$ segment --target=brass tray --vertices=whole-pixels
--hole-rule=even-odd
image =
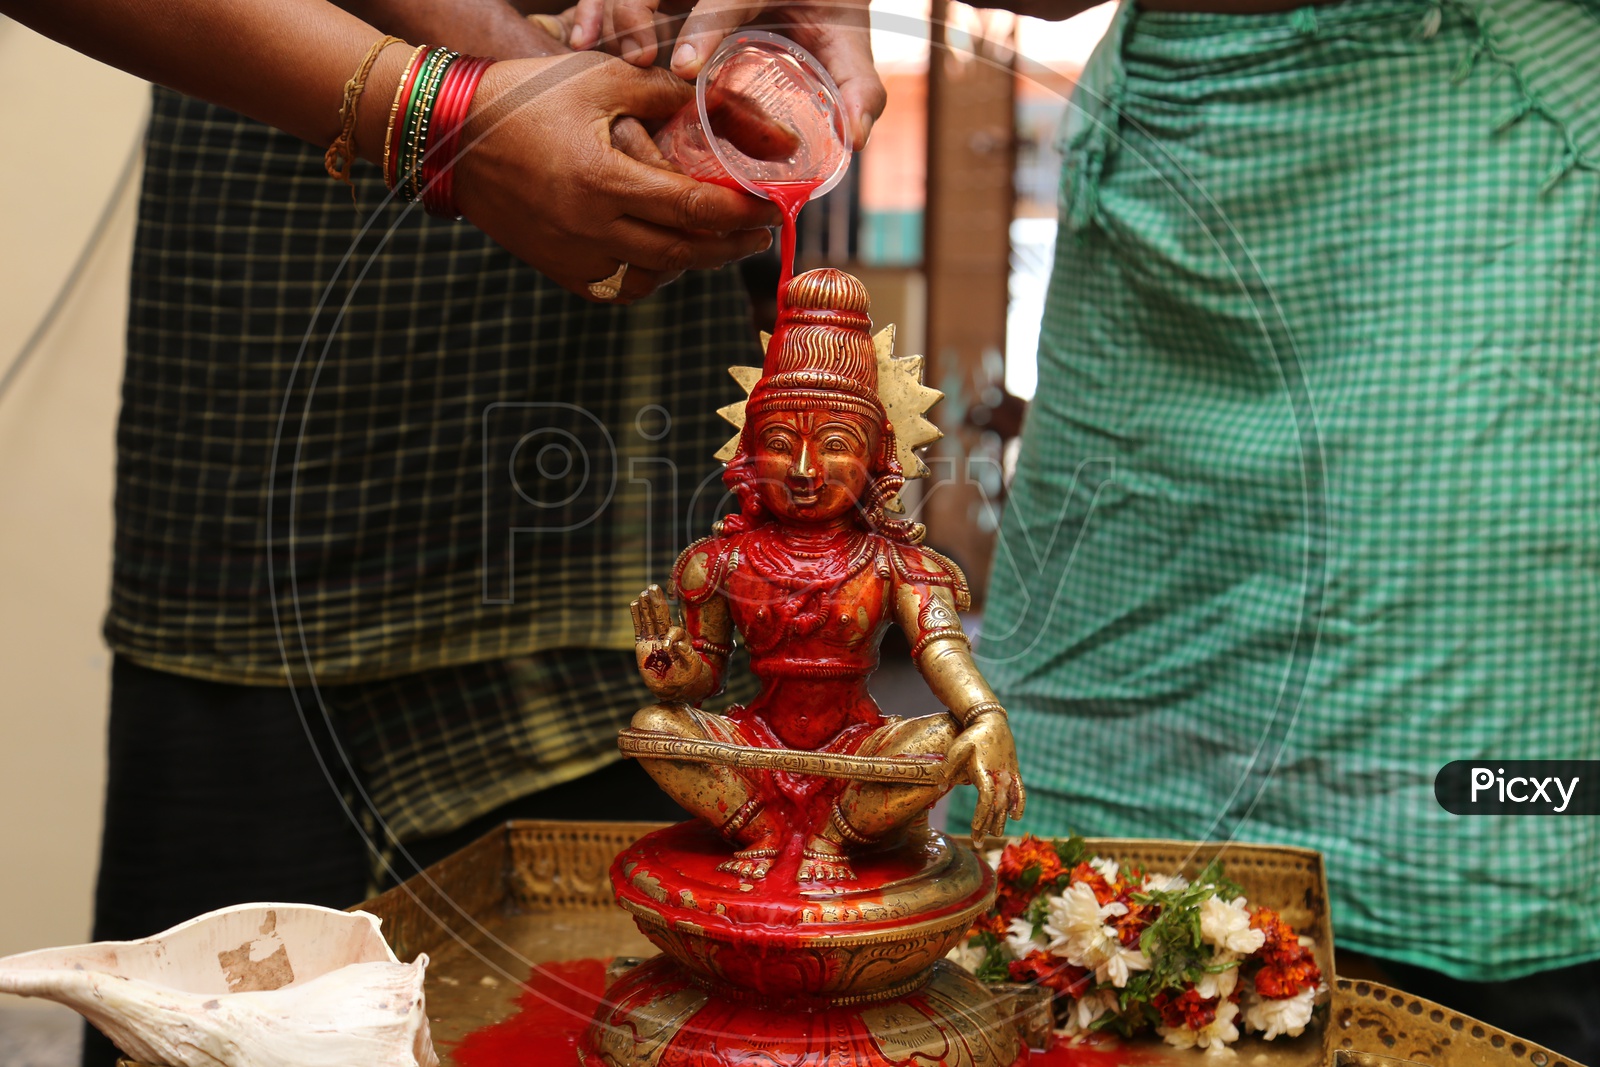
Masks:
[[[661,824],[521,821],[508,823],[396,888],[358,906],[380,918],[389,943],[402,960],[426,951],[431,959],[427,982],[429,1017],[444,1065],[454,1065],[450,1050],[469,1034],[513,1015],[517,996],[533,965],[586,958],[647,957],[656,952],[613,900],[607,871],[616,852]],[[1301,1038],[1265,1042],[1248,1035],[1233,1046],[1238,1058],[1229,1062],[1256,1067],[1393,1067],[1407,1062],[1454,1067],[1580,1067],[1551,1051],[1427,1001],[1373,982],[1332,978],[1328,1005]],[[1325,975],[1334,975],[1325,877],[1320,855],[1310,850],[1258,845],[1198,846],[1181,842],[1090,838],[1094,852],[1163,873],[1179,870],[1192,875],[1221,850],[1229,877],[1241,885],[1251,900],[1278,909],[1288,923],[1315,939],[1318,962]],[[1156,1040],[1127,1043],[1128,1060],[1150,1066],[1194,1067],[1209,1062],[1204,1052],[1174,1050]]]

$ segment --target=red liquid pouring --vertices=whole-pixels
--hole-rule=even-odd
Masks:
[[[780,229],[780,276],[777,293],[777,330],[768,348],[769,352],[777,352],[783,330],[784,299],[787,287],[793,277],[796,246],[798,214],[825,179],[816,179],[806,182],[754,182],[764,195],[779,207],[783,214],[783,222]],[[744,188],[730,177],[717,179],[717,183],[736,190]]]

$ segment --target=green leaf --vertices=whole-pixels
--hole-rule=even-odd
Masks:
[[[1087,858],[1088,849],[1085,840],[1080,836],[1074,835],[1063,841],[1058,841],[1055,845],[1056,852],[1064,868],[1069,871]]]

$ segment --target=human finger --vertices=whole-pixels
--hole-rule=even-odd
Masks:
[[[662,287],[671,283],[681,276],[682,271],[662,271],[630,265],[628,270],[624,271],[621,285],[615,295],[608,295],[602,291],[597,292],[592,282],[572,288],[575,293],[593,302],[625,305],[649,296]],[[605,278],[597,281],[611,282],[617,272],[613,269],[605,273]]]
[[[866,146],[873,124],[887,105],[887,92],[874,66],[871,48],[870,30],[863,13],[859,23],[831,24],[817,44],[816,56],[835,81],[851,135],[853,149],[858,151]]]
[[[670,70],[684,80],[692,80],[721,41],[733,31],[760,13],[766,4],[749,0],[700,0],[689,14],[678,34],[671,59]]]
[[[657,54],[656,19],[658,0],[613,0],[608,6],[612,23],[610,30],[610,50],[628,62],[641,67],[647,67],[654,63]]]
[[[643,125],[631,117],[618,118],[611,128],[612,146],[633,159],[650,166],[679,173],[677,166],[663,156],[659,148]]]
[[[602,37],[602,29],[606,0],[578,0],[577,4],[568,10],[572,16],[571,23],[567,33],[567,44],[576,51],[583,51],[595,47]],[[568,13],[563,13],[564,22]]]
[[[747,156],[760,161],[777,161],[789,159],[800,147],[800,135],[793,125],[772,114],[762,101],[749,94],[713,82],[706,92],[706,105],[709,127],[716,136],[729,142]]]
[[[694,88],[660,68],[640,68],[613,61],[583,71],[578,77],[594,79],[596,103],[615,117],[626,115],[645,121],[669,118],[694,99]]]
[[[676,272],[687,270],[715,269],[764,250],[771,246],[771,233],[764,229],[745,229],[724,233],[683,230],[651,225],[636,219],[623,218],[614,221],[605,236],[605,246],[619,259],[653,271]]]
[[[619,154],[611,181],[623,212],[641,221],[676,230],[730,233],[734,231],[766,229],[781,224],[782,218],[777,208],[769,201],[642,163]]]
[[[569,9],[560,15],[538,13],[528,14],[525,18],[555,43],[563,47],[570,47],[569,40],[571,34],[573,9]]]

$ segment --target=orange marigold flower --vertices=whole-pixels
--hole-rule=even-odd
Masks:
[[[1303,990],[1320,984],[1322,977],[1311,950],[1300,944],[1298,935],[1273,909],[1259,906],[1251,915],[1251,926],[1265,933],[1265,941],[1254,957],[1262,962],[1261,970],[1254,976],[1257,993],[1268,999],[1283,999],[1295,996]]]
[[[1053,845],[1032,836],[1028,836],[1004,847],[998,864],[997,873],[1002,883],[1017,886],[1033,892],[1058,879],[1063,872],[1060,858]]]
[[[1003,939],[1007,932],[1009,920],[1004,916],[992,911],[976,920],[967,935],[968,939],[982,933],[987,933],[999,938]]]
[[[1024,890],[1007,883],[1002,883],[997,893],[993,910],[1001,920],[998,932],[1002,937],[1010,920],[1020,917],[1037,894],[1032,890]]]
[[[1093,972],[1073,965],[1042,950],[1034,950],[1025,959],[1010,962],[1008,968],[1012,982],[1029,982],[1049,988],[1060,994],[1080,998],[1093,982]]]
[[[1191,984],[1180,994],[1175,996],[1169,991],[1163,991],[1152,998],[1151,1004],[1160,1014],[1164,1026],[1173,1029],[1186,1028],[1197,1032],[1215,1021],[1219,1000],[1215,998],[1202,998]]]
[[[1139,903],[1133,900],[1130,895],[1118,899],[1128,908],[1125,914],[1109,918],[1108,922],[1117,932],[1119,941],[1124,947],[1131,948],[1137,946],[1143,932],[1160,913],[1160,905]]]

